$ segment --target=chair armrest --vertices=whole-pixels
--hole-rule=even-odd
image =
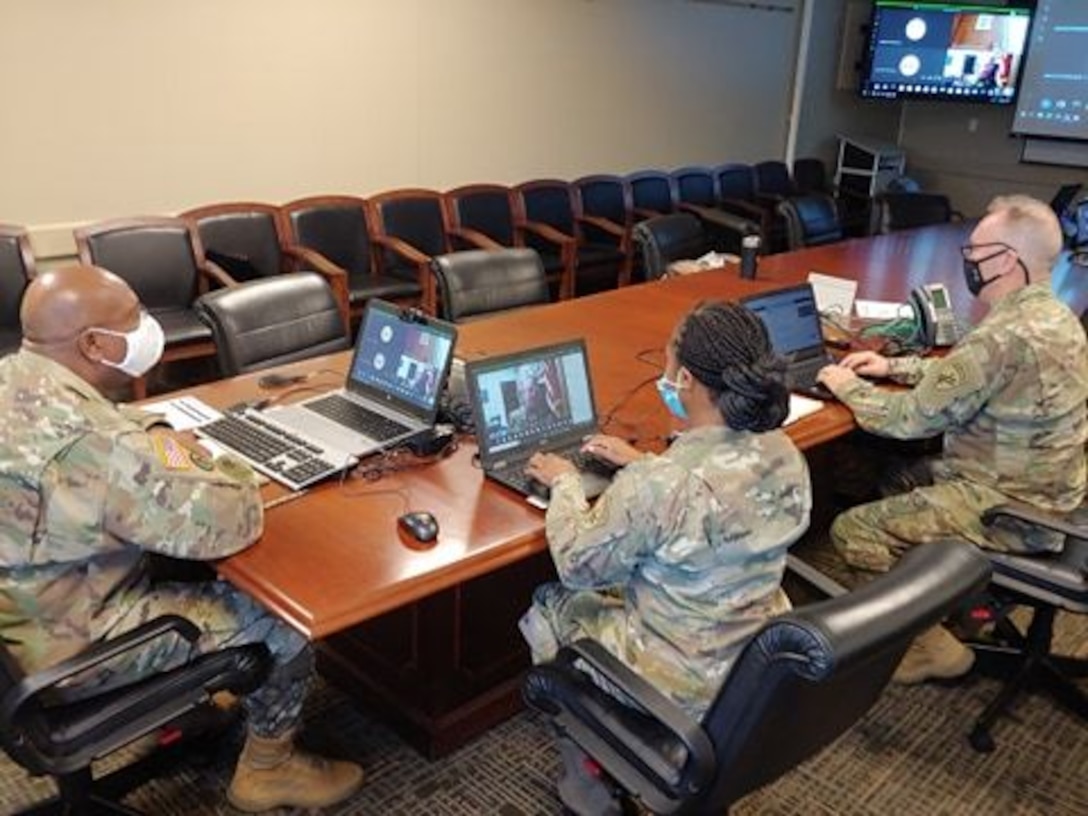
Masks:
[[[461,240],[466,244],[476,248],[491,250],[504,249],[503,245],[481,232],[467,228],[457,228],[448,230],[449,237]]]
[[[755,196],[756,200],[770,207],[774,207],[788,198],[789,197],[780,194],[760,193],[756,193]]]
[[[685,204],[682,209],[695,215],[703,221],[728,230],[742,236],[750,234],[759,234],[761,230],[760,225],[748,219],[715,207],[707,207]]]
[[[591,216],[584,215],[576,217],[580,223],[590,225],[618,238],[622,241],[628,236],[630,231],[629,226],[622,225],[605,218],[598,216]]]
[[[659,216],[669,214],[645,208],[633,207],[631,213],[639,219],[643,220]]]
[[[350,292],[347,272],[317,251],[298,245],[281,245],[282,253],[293,260],[297,271],[312,270],[323,276],[328,283],[337,302],[346,333],[350,336]]]
[[[580,659],[626,695],[641,708],[664,725],[682,741],[694,759],[704,755],[710,763],[714,763],[713,748],[701,726],[690,718],[683,710],[596,641],[584,637],[559,651],[557,660],[571,665]]]
[[[203,264],[198,265],[198,270],[203,279],[208,286],[217,285],[224,288],[230,288],[238,285],[237,281],[218,265],[209,260],[205,260]]]
[[[754,220],[761,220],[768,212],[768,208],[749,201],[731,198],[724,198],[719,201],[719,207],[728,212],[747,217]]]
[[[574,246],[576,243],[576,238],[560,231],[550,225],[539,222],[529,221],[521,221],[517,223],[516,228],[521,231],[531,233],[545,240],[558,246],[562,249],[567,246]]]
[[[418,283],[422,292],[421,307],[425,312],[431,315],[437,315],[437,293],[434,276],[431,271],[430,264],[431,258],[406,242],[393,236],[383,235],[375,235],[371,237],[372,251],[379,247],[398,255],[416,267]],[[378,260],[378,268],[385,272],[384,261],[380,253],[375,252],[375,256]]]
[[[163,615],[113,638],[93,644],[82,652],[51,667],[27,676],[6,694],[0,707],[0,720],[6,721],[29,699],[42,691],[53,687],[94,667],[135,649],[151,641],[174,633],[194,645],[201,633],[198,627],[184,618],[174,615]]]
[[[1088,527],[1075,524],[1030,506],[1012,503],[1008,503],[995,506],[985,511],[982,515],[983,525],[990,526],[1002,517],[1014,519],[1076,538],[1088,539]]]
[[[549,680],[554,682],[562,702],[570,707],[556,718],[557,724],[594,757],[622,786],[636,794],[656,813],[669,813],[679,801],[705,788],[714,777],[717,767],[713,746],[703,729],[680,708],[593,640],[582,640],[560,649],[554,664],[534,669],[546,695]],[[579,663],[591,669],[618,693],[602,688],[590,672],[578,667]]]

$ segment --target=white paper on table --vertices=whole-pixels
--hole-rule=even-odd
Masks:
[[[191,396],[182,396],[158,402],[139,406],[144,410],[150,413],[162,414],[171,427],[178,431],[182,431],[196,428],[222,417],[222,413],[196,398]]]
[[[808,283],[812,286],[818,311],[822,314],[832,314],[847,318],[851,315],[857,288],[857,281],[812,271],[808,276]]]
[[[858,317],[864,319],[889,320],[901,317],[909,317],[912,313],[910,308],[907,304],[895,302],[857,299],[854,304]]]
[[[804,417],[819,411],[825,405],[822,401],[795,394],[790,394],[790,410],[787,418],[784,424],[788,425]]]

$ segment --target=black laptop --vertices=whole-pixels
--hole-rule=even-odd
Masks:
[[[607,486],[614,467],[582,454],[580,449],[585,439],[599,430],[584,341],[578,340],[467,362],[465,368],[466,387],[473,412],[481,467],[486,476],[524,495],[537,504],[546,504],[548,490],[525,475],[527,460],[536,452],[551,452],[571,459],[581,472],[587,499],[599,495]]]
[[[820,369],[835,362],[825,349],[820,318],[812,286],[806,283],[796,286],[767,292],[743,298],[741,303],[759,317],[766,328],[774,351],[787,360],[786,381],[791,391],[818,399],[833,399],[832,393],[815,379]]]

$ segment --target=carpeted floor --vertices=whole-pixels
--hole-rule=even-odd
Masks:
[[[975,677],[957,686],[890,687],[867,717],[828,749],[774,784],[748,797],[734,809],[737,814],[897,816],[935,816],[942,814],[1079,816],[1088,812],[1088,728],[1040,696],[1026,697],[995,733],[998,749],[988,756],[975,753],[964,738],[974,717],[997,687],[993,681]],[[369,782],[350,802],[324,812],[332,814],[529,816],[562,812],[552,792],[558,757],[540,720],[529,712],[514,718],[443,761],[428,763],[367,712],[358,710],[334,689],[320,685],[307,711],[306,742],[318,749],[364,762]],[[127,801],[151,814],[198,816],[237,813],[222,799],[236,749],[236,737],[225,744],[217,759],[201,767],[184,766],[134,792]],[[29,779],[6,758],[0,764],[0,812],[7,814],[50,794],[51,782]],[[1062,620],[1062,649],[1088,655],[1088,625],[1083,618]]]

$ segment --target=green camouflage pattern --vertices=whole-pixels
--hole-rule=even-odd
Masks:
[[[806,460],[782,431],[759,434],[705,426],[682,434],[663,455],[645,455],[618,472],[608,490],[590,507],[577,476],[565,474],[554,483],[546,519],[548,541],[561,583],[540,586],[520,626],[537,662],[552,658],[558,646],[586,636],[597,640],[639,674],[697,718],[708,707],[744,643],[765,620],[790,608],[780,587],[787,549],[809,526],[811,488]]]
[[[1087,436],[1088,352],[1083,326],[1072,312],[1055,298],[1047,283],[1018,289],[1000,303],[943,358],[891,360],[892,379],[914,387],[902,390],[882,389],[860,379],[836,389],[836,396],[851,408],[860,427],[881,436],[912,440],[944,433],[942,457],[933,465],[933,484],[847,511],[832,524],[832,541],[850,565],[869,570],[886,570],[906,548],[922,542],[950,538],[967,539],[982,547],[1005,551],[1057,550],[1061,537],[1010,524],[984,529],[979,515],[992,506],[1015,500],[1052,513],[1067,514],[1084,499],[1086,475],[1084,447]]]
[[[229,476],[208,458],[195,454],[168,467],[156,450],[152,426],[159,418],[130,407],[117,407],[65,367],[42,356],[23,350],[0,361],[0,405],[7,423],[0,437],[0,632],[29,671],[48,665],[77,652],[109,631],[126,612],[126,591],[143,581],[145,550],[186,559],[212,559],[230,555],[253,543],[262,532],[263,512],[255,478],[235,462]]]

